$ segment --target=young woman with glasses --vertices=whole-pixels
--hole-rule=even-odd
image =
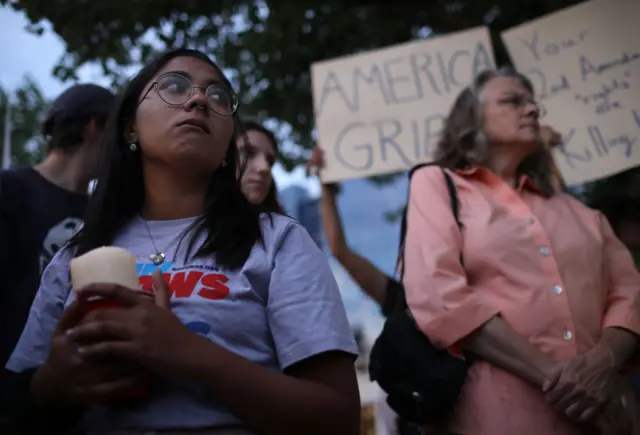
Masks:
[[[236,143],[243,132],[236,111],[239,102],[221,69],[202,53],[184,49],[170,52],[147,65],[128,85],[105,130],[103,168],[82,230],[67,249],[57,255],[46,269],[26,327],[8,364],[9,370],[32,374],[30,398],[35,420],[46,422],[45,415],[78,416],[77,428],[87,433],[114,434],[160,433],[167,434],[357,434],[359,422],[359,395],[353,363],[357,351],[335,280],[325,258],[304,229],[294,221],[276,213],[263,213],[242,194]],[[136,256],[141,288],[155,293],[155,303],[128,288],[105,284],[71,290],[68,265],[72,258],[104,245],[121,246]],[[122,308],[95,310],[84,316],[82,300],[96,296],[116,301]],[[128,399],[131,390],[145,393]]]

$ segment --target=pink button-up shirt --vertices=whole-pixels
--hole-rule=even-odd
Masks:
[[[489,170],[480,168],[450,173],[458,192],[463,230],[459,230],[454,220],[447,188],[440,167],[428,166],[416,171],[411,182],[407,221],[404,282],[408,304],[420,328],[439,347],[450,348],[494,316],[499,315],[519,334],[556,361],[566,360],[593,348],[605,327],[623,327],[640,335],[640,275],[634,266],[630,253],[614,235],[610,226],[602,215],[563,193],[544,199],[527,178],[522,178],[518,189],[514,189]],[[561,435],[581,433],[581,428],[551,408],[538,387],[495,366],[479,361],[472,365],[455,412],[451,428],[455,433],[481,435]],[[459,262],[463,253],[464,266]]]

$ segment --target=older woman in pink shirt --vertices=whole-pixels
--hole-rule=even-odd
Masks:
[[[417,170],[411,181],[406,243],[404,283],[408,304],[421,330],[437,345],[460,357],[463,348],[480,357],[471,367],[448,429],[457,434],[489,435],[578,435],[592,430],[609,435],[628,433],[633,424],[633,399],[623,374],[638,350],[640,327],[640,278],[629,252],[614,235],[605,217],[569,196],[555,191],[552,185],[552,168],[548,153],[541,148],[538,119],[539,113],[530,81],[511,69],[482,73],[471,87],[460,94],[449,116],[435,158],[452,177],[459,196],[462,231],[456,226],[445,181],[439,168],[430,165]]]

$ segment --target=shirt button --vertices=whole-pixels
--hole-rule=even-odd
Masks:
[[[573,334],[570,330],[566,330],[563,335],[564,340],[567,341],[571,340],[573,338]]]
[[[544,256],[548,256],[550,253],[549,249],[546,247],[541,247],[540,249],[540,253]]]
[[[557,285],[553,287],[553,292],[558,295],[561,295],[563,292],[563,288],[560,286]]]

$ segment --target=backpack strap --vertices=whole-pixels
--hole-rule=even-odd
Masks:
[[[441,167],[436,163],[427,163],[419,164],[411,168],[408,174],[409,184],[415,171],[425,166],[439,166],[445,180],[447,187],[449,193],[452,213],[459,229],[462,230],[463,225],[459,217],[459,202],[456,187],[450,175]],[[407,198],[407,204],[403,211],[401,223],[401,230],[398,253],[397,264],[400,269],[399,274],[402,281],[404,274],[404,254],[407,225],[407,215],[410,193],[409,191]],[[461,255],[461,264],[462,262],[462,253]]]

